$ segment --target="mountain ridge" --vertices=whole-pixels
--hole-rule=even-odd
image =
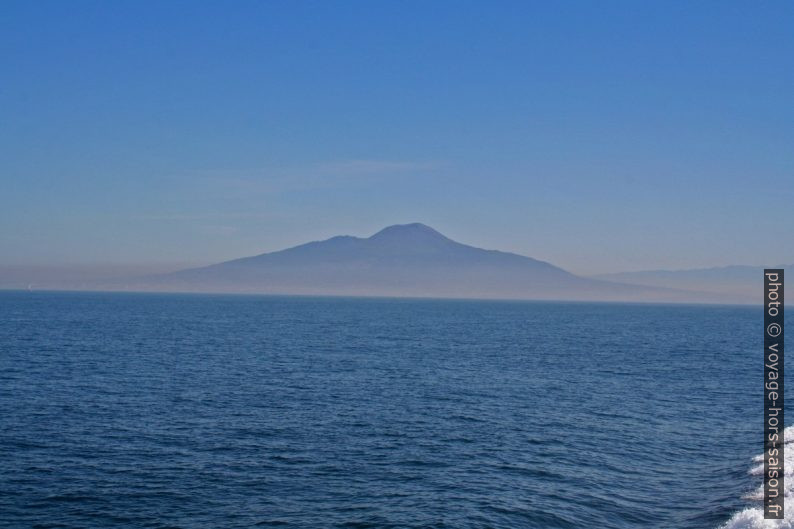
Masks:
[[[679,288],[674,284],[644,284],[636,278],[621,281],[614,275],[591,277],[579,276],[551,263],[515,253],[479,248],[455,241],[423,223],[412,223],[388,226],[367,237],[340,235],[279,250],[239,258],[204,266],[148,275],[84,278],[77,281],[40,280],[19,276],[10,284],[0,276],[0,288],[32,288],[84,290],[233,293],[296,295],[454,298],[580,301],[618,301],[694,303],[755,303],[757,298],[742,291],[701,288],[697,284]]]
[[[696,289],[708,293],[719,293],[733,297],[750,300],[756,299],[759,303],[762,298],[763,278],[763,269],[768,268],[790,268],[794,266],[780,265],[771,267],[748,265],[726,265],[722,266],[671,270],[662,269],[612,273],[593,275],[592,278],[642,286],[647,286],[688,290]]]
[[[368,237],[341,235],[288,248],[149,278],[147,288],[193,291],[239,292],[277,294],[510,299],[587,300],[619,301],[724,302],[719,295],[702,296],[698,293],[629,285],[578,276],[550,263],[515,253],[478,248],[452,240],[425,224],[411,223],[388,226]]]
[[[514,253],[479,248],[460,243],[448,238],[430,227],[420,223],[405,224],[388,226],[369,237],[358,237],[347,235],[335,236],[327,239],[310,242],[284,249],[231,260],[207,266],[191,269],[196,270],[218,267],[260,263],[285,259],[287,262],[291,257],[304,258],[309,257],[327,260],[336,256],[356,259],[387,259],[404,264],[404,258],[419,256],[450,259],[460,257],[463,252],[471,256],[478,255],[481,260],[487,257],[502,256],[506,259],[526,261],[540,267],[557,270],[572,275],[568,272],[547,262]],[[341,255],[337,252],[348,252]]]

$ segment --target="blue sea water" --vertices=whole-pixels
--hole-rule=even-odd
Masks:
[[[99,528],[250,528],[684,528],[753,527],[759,521],[752,494],[761,478],[749,472],[762,448],[762,313],[760,307],[697,306],[91,293],[0,292],[0,527]]]

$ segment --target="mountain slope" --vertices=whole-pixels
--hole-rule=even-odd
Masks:
[[[312,242],[284,250],[148,278],[129,285],[132,289],[283,294],[527,299],[655,301],[693,301],[716,302],[721,300],[719,295],[705,296],[668,289],[632,286],[577,276],[548,263],[516,254],[478,248],[455,242],[422,223],[389,226],[368,238],[340,236],[323,241]]]
[[[739,301],[751,302],[755,301],[760,303],[762,296],[764,267],[754,266],[733,265],[733,266],[683,270],[659,270],[605,274],[593,277],[597,279],[636,285],[687,290],[696,290],[728,296]],[[780,265],[773,268],[790,268],[790,266]]]

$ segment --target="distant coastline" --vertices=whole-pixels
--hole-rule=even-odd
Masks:
[[[0,268],[0,288],[8,290],[37,290],[173,292],[397,298],[532,300],[545,301],[598,301],[718,304],[758,304],[762,267],[737,266],[697,270],[637,272],[608,274],[589,277],[573,274],[553,264],[517,254],[474,247],[454,241],[422,223],[389,226],[369,237],[338,236],[277,251],[201,267],[165,272],[150,269],[86,267],[59,274],[57,268],[38,268],[10,267]]]

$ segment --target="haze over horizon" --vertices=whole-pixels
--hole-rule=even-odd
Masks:
[[[288,248],[201,266],[170,269],[100,266],[64,268],[0,267],[0,289],[160,292],[330,296],[488,299],[681,303],[753,304],[757,301],[763,268],[740,266],[671,272],[648,271],[585,276],[572,273],[552,263],[513,253],[476,247],[453,240],[422,222],[388,226],[367,237],[340,235],[319,241],[310,241]]]
[[[367,237],[385,226],[420,221],[465,244],[531,256],[578,274],[794,263],[794,55],[794,4],[787,2],[652,3],[572,1],[564,4],[423,2],[383,3],[239,2],[234,5],[46,2],[5,2],[0,31],[2,66],[0,153],[0,267],[138,267],[151,270],[204,265],[281,249],[342,234]]]
[[[410,225],[428,225],[418,222],[407,222],[390,225],[377,231],[363,234],[342,233],[319,239],[297,241],[284,247],[270,249],[213,261],[127,262],[110,262],[106,261],[90,262],[73,261],[60,263],[0,264],[0,275],[8,276],[18,273],[26,274],[33,271],[33,277],[57,280],[75,278],[107,278],[166,273],[214,265],[219,263],[287,250],[310,243],[322,242],[339,237],[348,237],[366,239],[387,228]],[[686,268],[644,268],[636,270],[618,270],[603,272],[593,272],[589,269],[579,270],[569,267],[564,263],[552,263],[567,271],[585,277],[620,277],[637,273],[671,272],[693,272],[736,268],[765,267],[785,267],[787,263],[772,262],[753,264],[742,263]],[[499,248],[475,246],[486,250],[505,251],[528,257],[533,256]]]

